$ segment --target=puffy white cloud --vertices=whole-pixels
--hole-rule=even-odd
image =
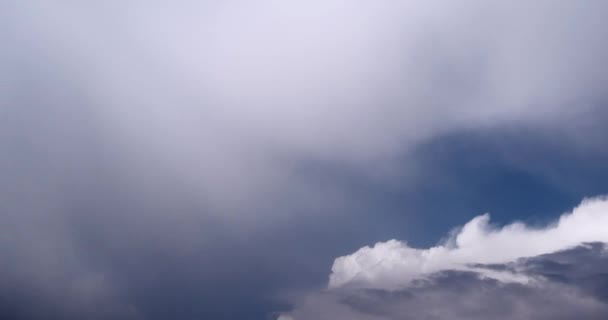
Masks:
[[[527,281],[526,277],[512,273],[476,268],[475,264],[509,263],[519,258],[531,257],[554,252],[588,242],[608,242],[608,199],[604,197],[586,199],[570,213],[564,214],[553,224],[540,228],[534,228],[518,222],[498,228],[490,225],[490,217],[487,213],[473,219],[451,235],[448,240],[432,248],[420,249],[410,247],[404,242],[393,240],[362,248],[353,254],[337,258],[333,265],[329,283],[329,287],[333,288],[346,286],[385,289],[398,289],[410,285],[412,281],[445,270],[464,270],[477,271],[486,276],[505,281]]]

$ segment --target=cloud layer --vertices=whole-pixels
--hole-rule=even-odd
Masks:
[[[604,45],[606,4],[602,1],[568,2],[539,1],[532,4],[505,2],[490,5],[477,1],[438,4],[425,1],[368,3],[361,1],[311,1],[296,5],[271,0],[259,2],[233,1],[228,3],[181,1],[167,8],[156,2],[108,1],[94,6],[70,3],[5,2],[2,33],[7,49],[0,54],[7,71],[3,73],[3,110],[9,120],[22,105],[38,105],[36,113],[54,113],[70,122],[69,106],[77,105],[100,136],[121,154],[120,165],[141,181],[160,171],[204,198],[205,205],[244,208],[285,189],[286,184],[297,193],[302,183],[293,178],[299,164],[310,159],[356,167],[361,173],[382,174],[372,162],[388,167],[394,156],[427,139],[452,130],[511,122],[556,126],[574,116],[585,116],[586,111],[605,99],[606,72],[596,64],[608,55],[608,46]],[[65,137],[40,137],[37,131],[19,132],[38,144]],[[147,182],[132,180],[139,187]]]
[[[539,279],[534,285],[515,283],[505,283],[484,277],[473,271],[445,271],[436,273],[412,287],[398,290],[366,289],[337,289],[311,294],[301,299],[287,319],[304,320],[346,319],[361,320],[473,320],[496,319],[502,320],[553,319],[572,319],[599,320],[608,316],[608,275],[604,272],[608,266],[608,257],[605,244],[596,243],[581,246],[547,255],[520,260],[516,263],[518,272]],[[498,264],[485,267],[497,269],[501,268],[506,269],[513,268],[514,264]]]

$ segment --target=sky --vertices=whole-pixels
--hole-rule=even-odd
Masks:
[[[0,2],[0,319],[213,319],[282,320],[605,319],[608,315],[608,197],[608,93],[608,4],[604,1],[405,1],[313,0],[304,2],[227,0],[127,1],[80,2],[64,0]]]

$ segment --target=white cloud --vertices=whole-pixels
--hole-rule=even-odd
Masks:
[[[508,263],[519,258],[531,257],[554,252],[588,242],[608,242],[608,198],[602,197],[586,199],[570,213],[564,214],[558,221],[544,228],[533,228],[518,222],[499,228],[491,226],[489,214],[476,217],[466,224],[446,241],[434,247],[426,249],[411,248],[404,242],[393,240],[362,248],[353,254],[337,258],[333,265],[329,283],[329,287],[333,288],[346,286],[385,289],[396,289],[407,287],[412,281],[443,270],[474,270],[480,272],[486,276],[505,281],[527,281],[524,276],[477,269],[470,264]]]

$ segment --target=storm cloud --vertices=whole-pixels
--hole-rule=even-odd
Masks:
[[[438,202],[424,193],[428,185],[465,185],[467,181],[449,181],[446,162],[436,165],[424,157],[439,159],[425,147],[466,131],[486,137],[506,128],[528,133],[517,146],[500,149],[500,158],[561,188],[576,180],[545,164],[545,159],[564,154],[597,160],[597,172],[604,172],[606,104],[608,5],[603,1],[463,2],[313,1],[294,3],[271,1],[105,1],[97,3],[7,0],[0,7],[0,317],[12,319],[165,319],[169,318],[262,319],[285,307],[285,296],[323,284],[332,260],[366,244],[394,237],[387,228],[419,227],[426,212],[403,200],[384,201],[387,194]],[[560,141],[558,149],[536,163],[518,154],[520,145],[537,138]],[[601,314],[603,305],[586,299],[590,312]],[[342,310],[333,291],[324,302]],[[588,196],[608,191],[598,182]],[[461,270],[452,277],[472,277],[471,270]],[[479,285],[498,285],[493,279],[477,279]],[[408,212],[392,218],[383,210]],[[473,156],[481,159],[491,152],[483,150]],[[556,293],[556,299],[565,299],[571,293]],[[544,247],[528,255],[547,253]],[[470,226],[483,226],[483,218]]]
[[[260,197],[274,194],[286,185],[297,190],[292,171],[304,160],[335,162],[371,174],[382,174],[372,162],[388,167],[392,159],[406,148],[451,130],[515,122],[538,126],[559,125],[574,118],[590,116],[586,113],[605,100],[606,72],[596,64],[608,54],[604,39],[606,5],[599,0],[582,3],[542,1],[531,4],[499,2],[492,5],[469,0],[458,4],[415,1],[401,4],[385,2],[315,1],[304,4],[289,4],[278,1],[217,3],[184,1],[166,7],[158,3],[110,1],[95,5],[64,2],[4,3],[3,54],[4,120],[22,116],[27,123],[15,134],[28,135],[35,145],[62,144],[67,137],[44,134],[33,129],[38,114],[51,114],[64,123],[43,122],[52,127],[87,121],[89,126],[123,158],[120,163],[141,176],[162,172],[204,198],[204,203],[231,209],[238,203],[255,204]],[[71,110],[77,106],[84,120],[73,116]]]

